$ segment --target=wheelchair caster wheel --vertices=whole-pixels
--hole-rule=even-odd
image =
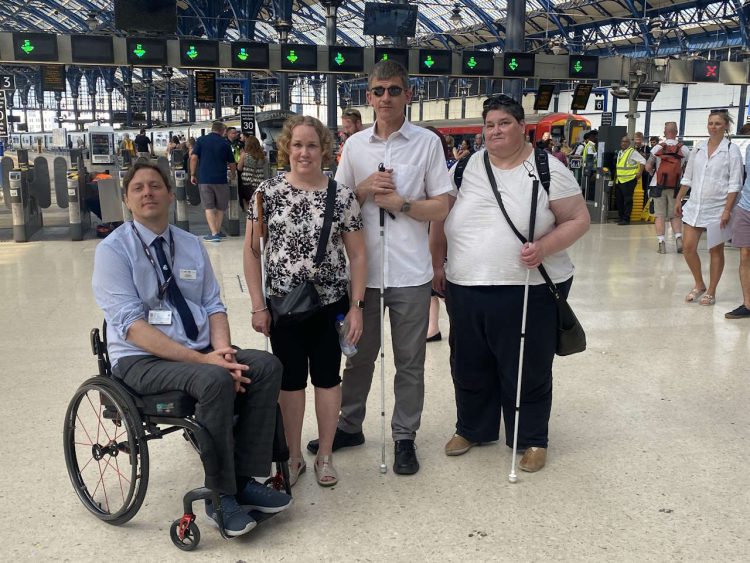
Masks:
[[[172,524],[170,528],[170,537],[176,547],[185,551],[190,551],[196,548],[200,541],[200,532],[198,527],[194,522],[190,522],[184,529],[182,539],[180,536],[180,529],[182,525],[182,519],[177,519]]]

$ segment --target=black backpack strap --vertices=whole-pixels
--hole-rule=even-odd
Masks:
[[[535,162],[539,176],[539,180],[547,193],[549,194],[551,182],[551,177],[549,165],[549,155],[546,150],[536,148],[534,149],[535,155]]]
[[[460,189],[462,182],[463,175],[469,160],[470,160],[471,156],[459,159],[454,166],[455,167],[454,176],[454,182],[457,188]]]
[[[330,235],[333,219],[337,186],[337,182],[329,177],[325,206],[324,217],[324,221],[319,240],[314,265],[316,269],[320,267],[325,257],[325,252]]]

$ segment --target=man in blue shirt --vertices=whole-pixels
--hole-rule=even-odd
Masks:
[[[197,139],[190,161],[191,182],[196,185],[200,177],[199,191],[204,208],[210,232],[203,240],[218,242],[227,235],[221,231],[224,213],[228,209],[229,197],[229,187],[227,179],[227,166],[229,166],[231,178],[236,178],[236,164],[230,143],[224,136],[226,125],[216,120],[212,125],[212,132]]]
[[[220,290],[205,249],[195,236],[168,224],[170,205],[174,198],[169,181],[156,165],[139,161],[129,171],[123,182],[125,202],[133,215],[133,221],[124,223],[97,247],[92,282],[95,297],[107,320],[108,349],[114,375],[139,394],[155,394],[178,389],[197,399],[197,420],[206,427],[213,441],[219,467],[204,464],[206,486],[220,493],[226,533],[231,536],[244,534],[256,526],[249,510],[273,513],[283,510],[291,504],[291,497],[267,488],[251,477],[270,474],[276,407],[281,381],[282,367],[277,358],[263,351],[232,349],[226,310],[220,298]],[[208,501],[207,514],[215,519],[215,509]],[[238,417],[237,426],[233,427],[235,413]]]

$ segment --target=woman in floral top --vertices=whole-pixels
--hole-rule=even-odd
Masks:
[[[315,465],[318,483],[323,486],[336,485],[338,477],[332,462],[332,446],[341,403],[340,372],[341,354],[335,318],[340,314],[345,315],[348,326],[347,339],[356,344],[362,334],[362,310],[366,281],[366,264],[362,217],[354,192],[349,186],[337,185],[332,227],[323,261],[317,272],[317,286],[323,308],[310,319],[288,326],[275,326],[263,296],[259,239],[257,196],[249,209],[244,251],[244,267],[252,302],[252,324],[254,329],[270,337],[273,351],[285,367],[279,399],[290,453],[290,471],[293,485],[306,466],[301,453],[301,433],[304,415],[308,365],[314,390],[320,445]],[[317,119],[305,116],[294,116],[287,120],[277,142],[280,167],[289,164],[291,171],[282,176],[263,182],[257,190],[262,196],[262,218],[267,229],[265,253],[267,295],[284,296],[297,286],[313,277],[314,261],[323,224],[328,178],[322,172],[323,163],[331,160],[332,138],[330,131]],[[347,269],[347,256],[351,270],[351,284]]]

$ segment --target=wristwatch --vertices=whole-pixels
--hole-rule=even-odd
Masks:
[[[407,213],[410,211],[411,207],[411,201],[407,199],[405,199],[400,210],[401,213]]]
[[[362,300],[354,300],[354,304],[361,310],[364,310],[365,306],[365,302]]]

